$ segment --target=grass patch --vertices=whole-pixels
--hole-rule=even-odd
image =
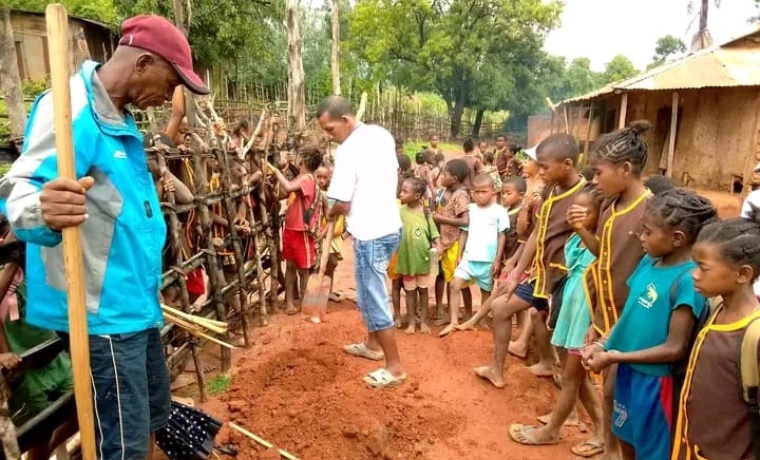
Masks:
[[[429,146],[429,142],[425,141],[415,141],[404,143],[404,154],[410,157],[411,160],[414,161],[416,154],[421,152]],[[446,142],[439,142],[439,148],[446,152],[457,152],[462,150],[461,144]]]
[[[232,376],[226,374],[220,373],[215,377],[211,380],[206,383],[206,390],[210,396],[216,396],[223,393],[227,392],[234,379]]]

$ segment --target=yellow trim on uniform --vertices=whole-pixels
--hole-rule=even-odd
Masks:
[[[539,211],[536,242],[536,253],[534,259],[534,265],[536,269],[535,284],[533,296],[537,298],[548,298],[547,289],[546,273],[547,269],[544,265],[545,247],[545,240],[548,229],[548,220],[554,203],[568,197],[576,192],[586,184],[585,178],[581,177],[577,184],[555,197],[553,188],[546,200],[542,203]],[[567,268],[558,264],[550,264],[550,268],[560,268],[566,270]]]
[[[613,283],[611,271],[612,236],[615,219],[630,212],[640,205],[644,200],[651,196],[651,192],[647,188],[643,193],[627,207],[619,212],[615,210],[616,201],[612,203],[612,212],[608,220],[605,222],[600,240],[600,247],[599,256],[597,259],[599,267],[598,274],[600,283],[597,286],[598,297],[602,310],[604,321],[604,331],[599,331],[605,335],[618,320],[618,312],[614,302]]]
[[[680,455],[682,442],[686,445],[685,460],[708,460],[699,453],[700,450],[698,445],[691,446],[688,442],[688,419],[686,411],[686,402],[690,393],[692,380],[694,371],[702,346],[707,334],[712,331],[717,332],[731,332],[741,330],[760,317],[760,310],[755,311],[750,315],[738,321],[728,324],[713,324],[718,314],[723,308],[723,304],[720,304],[708,320],[705,326],[698,334],[688,362],[684,383],[679,402],[674,443],[671,460],[678,460]],[[692,450],[694,454],[692,457]]]

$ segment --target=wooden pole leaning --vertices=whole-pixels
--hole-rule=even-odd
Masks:
[[[81,441],[81,452],[84,460],[96,460],[96,450],[88,333],[83,254],[79,227],[63,228],[62,236],[67,290],[70,348],[73,372],[74,390]],[[68,15],[62,4],[49,4],[46,9],[46,20],[49,51],[53,102],[54,108],[54,124],[58,166],[60,177],[77,180],[73,146],[70,86]]]

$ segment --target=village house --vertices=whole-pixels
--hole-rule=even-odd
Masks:
[[[584,153],[600,135],[629,125],[632,121],[646,119],[653,124],[648,136],[650,154],[645,171],[646,176],[661,173],[673,178],[679,185],[737,192],[749,181],[752,170],[760,158],[760,28],[752,32],[724,43],[689,55],[626,80],[613,83],[587,94],[563,101],[556,106],[551,116],[539,115],[529,119],[529,140],[534,143],[552,132],[569,132],[576,136]]]
[[[44,13],[40,13],[11,10],[11,24],[14,36],[16,54],[21,80],[44,81],[49,74],[49,59],[46,26]],[[92,59],[104,63],[112,54],[116,46],[118,36],[109,25],[93,20],[69,16],[69,33],[71,38],[70,51],[71,60],[70,65],[72,73],[78,68],[85,59]]]

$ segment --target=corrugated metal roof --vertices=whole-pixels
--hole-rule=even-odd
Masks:
[[[619,91],[640,91],[694,89],[713,87],[727,87],[760,86],[760,46],[756,42],[748,46],[729,46],[742,39],[758,33],[760,29],[756,30],[718,46],[712,47],[686,56],[679,60],[664,64],[632,78],[613,83],[584,95],[562,101],[559,105],[590,100]]]

